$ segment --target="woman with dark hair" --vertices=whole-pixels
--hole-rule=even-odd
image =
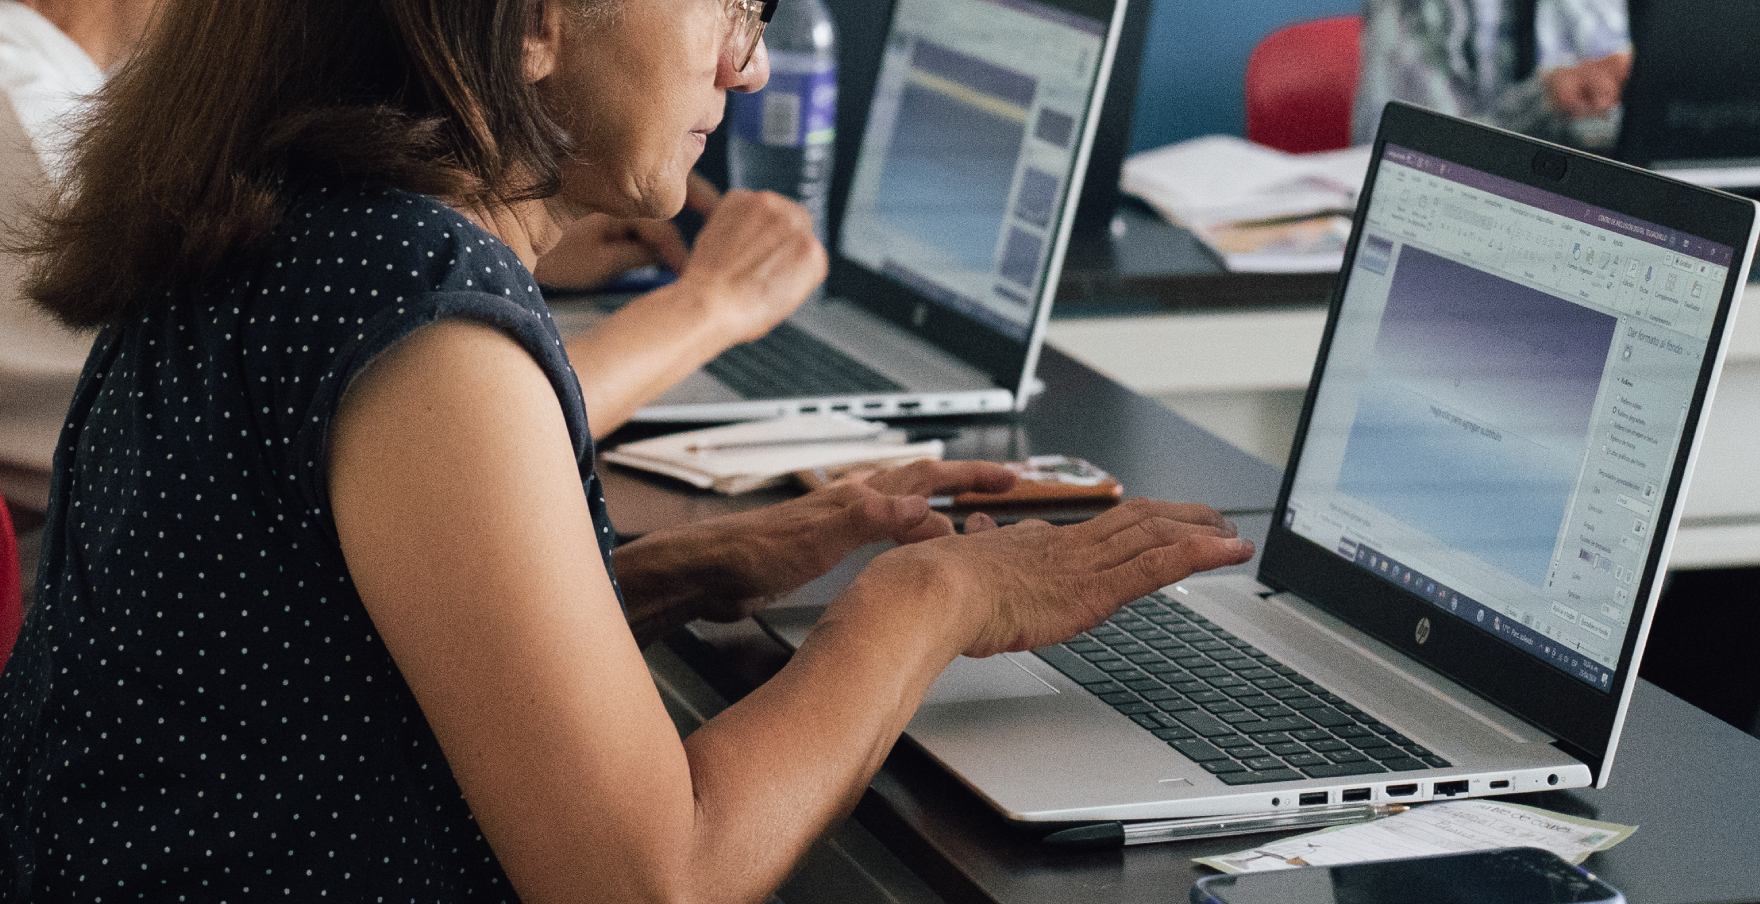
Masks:
[[[688,173],[731,90],[752,90],[767,77],[758,0],[170,0],[148,46],[106,89],[94,127],[79,141],[68,190],[39,237],[31,295],[70,324],[101,327],[58,449],[39,600],[0,683],[0,892],[17,901],[188,900],[761,900],[856,799],[935,677],[953,657],[1036,647],[1093,626],[1124,602],[1198,570],[1245,561],[1252,548],[1209,508],[1135,500],[1077,527],[1031,523],[954,535],[923,494],[1007,487],[1003,469],[978,463],[928,463],[838,485],[765,510],[615,544],[599,490],[580,388],[528,270],[567,222],[587,212],[666,217],[681,206]],[[857,577],[778,676],[682,741],[662,708],[639,647],[691,618],[735,619],[880,538],[901,542]],[[801,268],[771,264],[752,275],[794,292]],[[824,263],[811,242],[783,251]]]

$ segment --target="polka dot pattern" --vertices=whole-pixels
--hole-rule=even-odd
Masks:
[[[525,347],[547,372],[562,404],[608,567],[614,536],[605,511],[579,386],[534,281],[510,249],[434,199],[405,192],[303,187],[278,232],[254,264],[170,297],[155,313],[100,335],[64,431],[44,548],[39,599],[0,685],[0,900],[43,902],[333,900],[355,902],[510,901],[514,897],[410,691],[377,634],[349,578],[330,513],[323,462],[326,437],[344,387],[372,357],[419,327],[449,317],[493,324]]]

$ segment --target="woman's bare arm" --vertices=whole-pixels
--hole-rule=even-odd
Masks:
[[[331,501],[350,570],[373,619],[433,728],[479,823],[524,901],[757,901],[774,889],[818,835],[849,811],[933,679],[955,655],[1029,645],[1091,625],[1127,600],[1197,569],[1239,561],[1250,551],[1221,527],[1149,504],[1132,504],[1075,529],[1026,525],[909,545],[882,556],[833,606],[819,628],[777,677],[682,741],[667,716],[605,574],[557,399],[536,364],[508,338],[483,326],[447,322],[422,330],[384,355],[350,387],[332,434]],[[999,568],[1025,571],[997,582]]]

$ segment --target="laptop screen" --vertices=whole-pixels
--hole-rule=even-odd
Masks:
[[[1084,122],[1096,87],[1109,22],[1032,0],[898,0],[840,231],[839,253],[936,304],[1020,342],[1032,332],[1082,140]]]
[[[1388,143],[1366,207],[1358,246],[1284,515],[1285,527],[1433,606],[1602,692],[1613,690],[1628,626],[1638,609],[1654,533],[1665,529],[1661,500],[1671,477],[1733,257],[1733,248]]]

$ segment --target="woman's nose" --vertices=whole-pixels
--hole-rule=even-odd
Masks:
[[[722,87],[732,90],[748,93],[757,91],[763,88],[768,80],[770,72],[766,43],[760,38],[751,57],[743,71],[734,71],[732,55],[724,55],[721,67],[723,71]]]

